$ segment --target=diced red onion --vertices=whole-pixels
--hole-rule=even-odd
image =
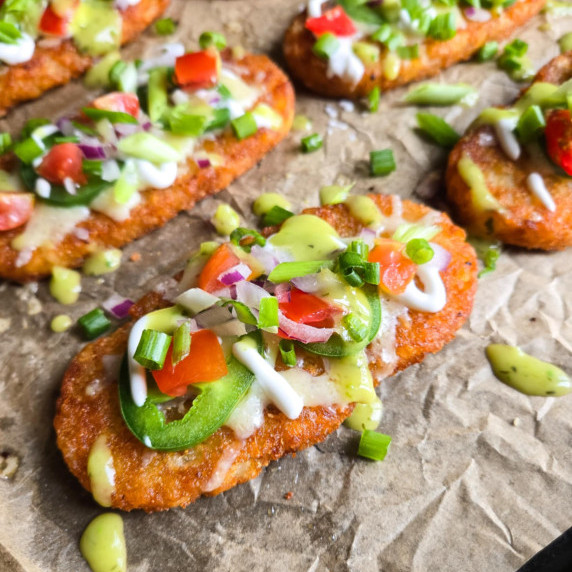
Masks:
[[[117,294],[114,294],[107,299],[107,300],[103,302],[102,307],[115,318],[120,319],[127,317],[129,310],[133,306],[134,302],[127,298],[122,297]]]
[[[106,155],[105,151],[101,145],[96,146],[92,145],[82,144],[78,145],[84,156],[87,160],[97,159],[95,160],[105,159]]]
[[[264,266],[264,271],[267,275],[278,265],[279,261],[273,253],[267,249],[263,248],[258,245],[254,245],[251,250],[251,254]]]
[[[489,21],[492,17],[490,11],[481,8],[477,8],[472,6],[467,6],[469,7],[464,8],[464,15],[469,21],[476,22],[485,22]]]
[[[197,164],[199,168],[204,169],[202,168],[207,168],[211,166],[211,162],[208,158],[205,158],[201,159],[197,159]]]
[[[259,308],[261,299],[270,295],[265,289],[250,282],[242,281],[236,284],[237,297],[236,299],[241,302],[252,308]]]
[[[283,283],[276,285],[274,293],[279,303],[285,303],[290,302],[291,297],[290,296],[291,286],[287,283]]]
[[[60,131],[64,136],[70,136],[74,135],[74,128],[70,119],[66,117],[57,120],[56,125]]]
[[[229,286],[241,281],[246,280],[251,273],[251,269],[245,263],[241,263],[222,273],[218,277],[219,281],[226,286]]]
[[[327,342],[334,332],[334,328],[317,328],[309,325],[301,324],[289,319],[281,312],[279,312],[279,328],[290,338],[304,343],[323,342]]]
[[[195,316],[195,320],[198,326],[202,328],[210,328],[227,322],[233,318],[228,307],[214,306],[206,310]]]
[[[140,130],[141,126],[137,124],[116,123],[114,126],[115,131],[119,137],[126,137],[134,134]]]
[[[373,248],[375,240],[375,239],[377,235],[375,231],[369,228],[363,228],[360,233],[359,236],[366,244],[369,248]]]
[[[452,257],[450,253],[444,248],[438,244],[430,242],[429,244],[432,248],[434,252],[434,256],[430,262],[426,263],[429,266],[437,267],[439,271],[444,271],[448,266],[450,262]]]
[[[319,290],[319,286],[318,275],[314,273],[305,276],[292,279],[292,283],[300,290],[307,293],[311,293],[315,292]]]

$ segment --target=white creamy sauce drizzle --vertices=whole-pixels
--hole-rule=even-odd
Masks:
[[[133,326],[129,335],[127,353],[130,381],[130,385],[131,393],[134,403],[139,407],[143,406],[147,398],[146,369],[134,359],[134,355],[144,330],[148,327],[148,316],[143,316]]]
[[[365,72],[365,66],[353,50],[353,43],[354,39],[350,37],[337,37],[339,43],[338,48],[328,59],[328,77],[338,76],[354,85],[358,84]]]
[[[307,6],[308,16],[311,18],[320,17],[322,14],[322,5],[328,0],[309,0]]]
[[[518,118],[514,118],[503,118],[497,121],[494,125],[496,135],[501,147],[508,158],[514,161],[518,160],[521,154],[521,147],[514,133],[514,130],[518,122]]]
[[[436,313],[443,309],[447,301],[447,297],[446,290],[438,269],[429,263],[418,266],[417,275],[423,285],[424,290],[420,290],[414,279],[409,283],[403,293],[395,296],[394,299],[413,310],[430,313]]]
[[[14,44],[10,44],[0,43],[0,61],[8,65],[15,65],[27,62],[32,58],[35,50],[35,41],[32,37],[25,33],[22,33],[22,37],[17,40]]]
[[[528,188],[533,195],[537,197],[548,210],[552,212],[556,211],[556,205],[551,194],[547,188],[543,178],[539,173],[531,173],[527,178],[526,183]]]
[[[168,162],[158,165],[142,159],[136,159],[135,162],[137,173],[141,182],[146,187],[150,187],[160,189],[165,189],[173,185],[177,177],[178,171],[178,166],[176,162]]]

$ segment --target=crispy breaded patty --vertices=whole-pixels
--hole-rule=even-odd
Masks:
[[[503,151],[490,125],[472,126],[450,153],[446,177],[447,193],[459,221],[470,229],[473,234],[489,238],[497,238],[506,243],[531,249],[558,250],[572,245],[572,179],[561,175],[538,146],[525,148],[517,161],[510,160]],[[471,190],[458,172],[458,164],[463,155],[468,156],[481,170],[485,178],[488,190],[501,206],[501,210],[476,210],[471,199]],[[572,51],[554,59],[541,69],[534,81],[560,84],[572,77]],[[556,205],[555,211],[551,212],[528,189],[526,179],[533,172],[540,174]]]
[[[306,12],[296,17],[286,32],[283,48],[288,66],[294,77],[301,81],[308,89],[326,97],[347,98],[358,98],[367,96],[375,86],[385,91],[436,75],[442,70],[461,61],[467,60],[486,42],[505,39],[516,29],[539,12],[547,0],[524,0],[517,2],[489,21],[485,22],[467,21],[465,28],[459,29],[452,39],[443,41],[427,38],[421,44],[421,58],[402,60],[399,75],[394,79],[387,79],[383,74],[384,50],[378,61],[367,65],[361,81],[356,86],[337,76],[328,77],[328,63],[313,54],[312,49],[315,42],[315,36],[305,28]]]
[[[294,112],[294,91],[285,74],[264,55],[246,55],[238,64],[242,78],[248,83],[262,84],[264,88],[259,101],[267,103],[281,115],[283,120],[280,128],[275,130],[261,128],[252,136],[240,141],[228,130],[213,140],[205,141],[204,147],[207,152],[220,155],[224,160],[223,166],[215,166],[199,169],[191,158],[188,163],[188,171],[177,179],[174,185],[164,190],[153,189],[142,192],[142,202],[132,210],[128,219],[119,223],[100,213],[92,212],[89,218],[77,226],[89,232],[89,242],[80,240],[76,234],[69,234],[56,246],[45,245],[35,250],[30,261],[18,267],[16,262],[19,253],[11,247],[12,240],[22,232],[22,228],[0,233],[0,276],[21,282],[43,277],[49,274],[54,264],[69,267],[79,266],[96,244],[102,247],[120,247],[166,223],[181,211],[191,208],[197,201],[226,187],[236,178],[254,166],[263,156],[280,142],[289,132]],[[223,56],[230,62],[230,50]]]
[[[116,381],[108,381],[102,360],[104,356],[124,354],[132,321],[110,335],[86,346],[71,363],[64,377],[55,420],[58,445],[69,468],[86,489],[90,490],[87,463],[91,447],[100,434],[106,433],[116,473],[112,506],[124,510],[140,508],[151,512],[189,504],[202,495],[215,495],[255,477],[271,461],[318,443],[337,428],[352,411],[353,405],[330,407],[305,407],[299,419],[291,420],[272,407],[266,408],[264,425],[246,440],[239,440],[230,429],[223,427],[201,444],[187,451],[175,452],[162,452],[150,450],[134,437],[124,423],[120,411]],[[442,275],[447,291],[447,306],[435,315],[410,311],[408,319],[398,323],[396,337],[397,362],[392,366],[393,373],[422,360],[425,354],[438,351],[451,339],[470,313],[476,288],[476,258],[473,250],[464,240],[466,235],[443,214],[437,222],[443,230],[433,241],[451,251],[452,261]],[[344,205],[306,211],[319,215],[337,228],[344,237],[356,234],[362,227],[349,213]],[[158,294],[149,294],[131,310],[134,319],[165,304]],[[414,222],[430,211],[427,207],[404,201],[404,217]],[[391,210],[391,197],[375,196],[375,200],[387,215]],[[372,374],[384,368],[380,355],[370,355]],[[307,369],[313,374],[322,373],[313,359],[308,362]]]
[[[87,71],[92,65],[94,60],[91,56],[81,53],[71,39],[62,41],[59,45],[42,45],[41,39],[37,46],[33,57],[29,61],[18,65],[4,66],[0,75],[0,116],[4,116],[10,108],[21,102],[37,98],[47,91],[55,87],[63,85]],[[138,4],[130,6],[123,12],[122,45],[131,41],[139,34],[154,20],[162,14],[167,7],[170,0],[141,0]]]

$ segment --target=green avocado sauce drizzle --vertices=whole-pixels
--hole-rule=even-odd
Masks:
[[[127,572],[127,557],[122,518],[118,515],[113,513],[105,513],[94,518],[85,529],[80,541],[80,551],[93,572]]]
[[[533,396],[563,396],[572,392],[572,381],[566,373],[556,366],[538,359],[527,354],[517,347],[501,344],[491,344],[486,349],[486,354],[494,374],[499,380],[522,393]]]

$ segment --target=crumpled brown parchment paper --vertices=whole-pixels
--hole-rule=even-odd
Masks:
[[[513,570],[572,524],[572,398],[528,398],[494,380],[484,356],[484,347],[492,341],[515,344],[572,372],[572,258],[569,251],[547,255],[506,249],[495,272],[481,280],[472,319],[445,350],[384,383],[379,390],[386,409],[380,429],[394,438],[387,461],[376,464],[355,457],[357,435],[344,427],[320,445],[271,465],[259,478],[212,499],[203,499],[186,509],[151,515],[135,512],[124,516],[130,570],[141,572],[195,570],[340,571]],[[0,283],[0,451],[14,455],[20,464],[13,479],[0,480],[0,571],[87,571],[78,549],[79,535],[90,520],[102,511],[66,470],[55,444],[52,420],[62,372],[82,343],[74,333],[54,334],[49,329],[50,318],[64,311],[76,319],[115,292],[134,298],[182,267],[189,252],[213,232],[206,221],[221,201],[230,202],[251,225],[250,202],[262,191],[279,191],[300,208],[316,204],[320,185],[357,181],[357,192],[385,192],[413,198],[417,188],[436,205],[443,206],[438,182],[446,154],[419,139],[413,132],[415,109],[397,106],[406,89],[383,96],[381,110],[375,115],[365,114],[358,106],[315,98],[299,88],[297,111],[311,117],[314,130],[326,136],[323,151],[303,156],[298,149],[301,134],[297,132],[230,188],[125,249],[123,266],[113,275],[85,279],[79,304],[63,308],[50,299],[45,283],[23,286]],[[192,46],[203,29],[222,29],[231,43],[268,53],[281,63],[280,44],[286,25],[301,6],[299,0],[173,0],[169,14],[180,22],[176,36]],[[481,96],[474,108],[453,107],[437,111],[461,131],[484,106],[509,102],[520,89],[492,64],[461,64],[443,73],[439,81],[471,83],[479,88]],[[10,114],[0,127],[15,132],[28,117],[61,114],[90,100],[90,95],[78,81]],[[559,52],[555,40],[572,27],[572,18],[537,16],[518,35],[529,43],[532,61],[539,67]],[[370,150],[391,147],[395,152],[399,169],[387,178],[369,179],[366,161]],[[162,40],[150,32],[125,51],[133,58]],[[141,262],[129,262],[130,254],[141,253]],[[538,28],[547,21],[552,25],[547,31]]]

